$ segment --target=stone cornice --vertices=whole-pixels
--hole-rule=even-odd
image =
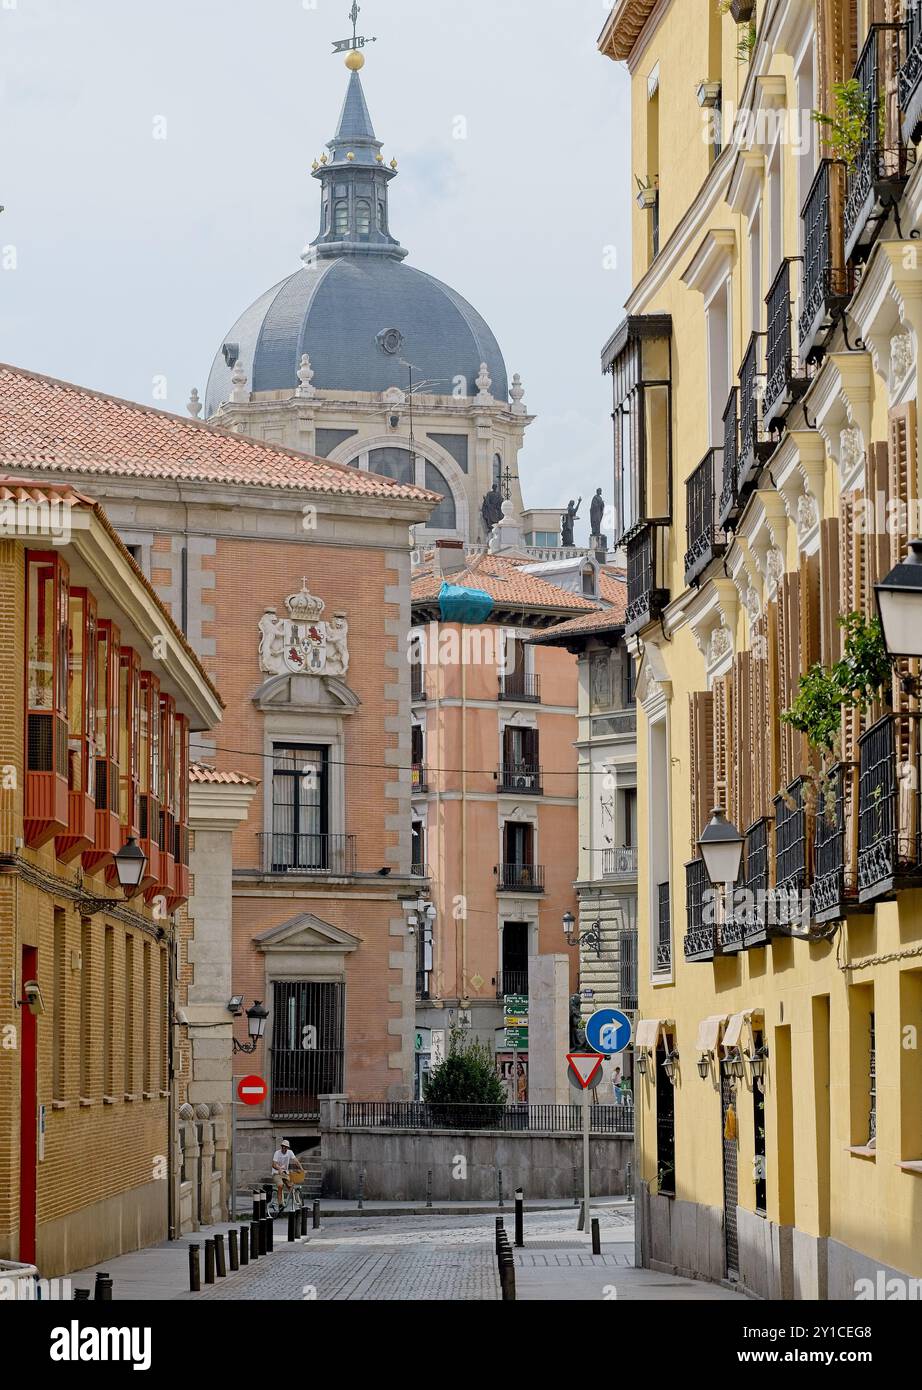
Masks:
[[[231,784],[214,785],[200,784],[191,784],[189,790],[189,823],[191,831],[233,831],[248,818],[250,807],[259,784],[253,783],[249,785]]]
[[[705,300],[709,300],[720,283],[724,281],[731,271],[737,256],[737,240],[735,230],[727,228],[714,228],[709,230],[680,278],[687,287],[702,294]]]

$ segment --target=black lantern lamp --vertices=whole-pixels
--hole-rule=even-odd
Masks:
[[[893,658],[922,658],[922,539],[910,540],[907,557],[894,567],[880,584],[875,585],[875,593],[882,632],[889,656]]]
[[[763,1082],[765,1075],[765,1065],[768,1054],[768,1047],[760,1046],[751,1053],[747,1054],[745,1059],[749,1066],[753,1082]]]
[[[248,1033],[250,1040],[248,1044],[239,1043],[237,1039],[233,1039],[234,1052],[253,1053],[264,1034],[269,1012],[261,1002],[257,1000],[246,1012]]]
[[[699,1058],[697,1064],[698,1073],[701,1079],[705,1079],[709,1076],[712,1053],[702,1053]]]
[[[670,1083],[675,1086],[678,1074],[679,1055],[677,1050],[673,1049],[663,1059],[663,1068]]]
[[[636,1052],[635,1059],[635,1064],[637,1072],[642,1076],[646,1075],[648,1067],[648,1059],[646,1050],[642,1048]]]
[[[137,891],[142,881],[147,863],[147,859],[134,836],[128,838],[125,845],[113,856],[119,884],[127,898]]]

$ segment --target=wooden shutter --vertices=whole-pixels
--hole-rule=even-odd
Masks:
[[[855,520],[855,494],[842,494],[840,501],[839,529],[840,533],[840,576],[839,613],[841,617],[856,610],[856,596],[860,587],[860,567],[859,556],[861,537],[856,535]],[[858,741],[861,731],[860,712],[852,709],[843,709],[842,720],[842,759],[848,763],[856,763],[858,756]]]
[[[778,591],[776,639],[777,661],[777,699],[770,716],[779,729],[779,757],[778,762],[779,784],[774,790],[788,786],[800,770],[798,755],[799,737],[793,728],[778,721],[781,711],[790,708],[796,696],[800,672],[799,646],[800,624],[800,574],[796,571],[782,576]]]
[[[731,784],[731,808],[733,822],[744,832],[753,821],[752,808],[752,789],[756,768],[755,749],[751,739],[752,723],[752,653],[743,650],[735,658],[732,670],[732,701]]]
[[[714,726],[713,699],[711,692],[696,692],[690,695],[690,770],[691,818],[691,858],[698,857],[698,841],[709,820],[714,804],[714,759],[713,730]]]
[[[713,691],[714,805],[719,806],[726,812],[730,809],[732,728],[732,676],[728,675],[714,682]]]
[[[820,661],[828,668],[840,659],[842,646],[841,639],[841,628],[838,621],[840,611],[840,557],[839,553],[840,529],[838,518],[825,518],[820,525]]]
[[[780,724],[777,716],[780,708],[780,682],[778,620],[778,602],[774,600],[767,605],[765,618],[766,656],[765,682],[763,686],[761,716],[763,732],[762,736],[765,742],[763,797],[761,816],[772,815],[772,802],[778,791],[781,779],[780,760]]]
[[[891,504],[898,502],[900,493],[893,490],[892,448],[884,444],[873,444],[868,453],[867,480],[865,494],[865,528],[868,533],[863,536],[866,570],[863,612],[870,618],[874,609],[874,586],[882,580],[892,567],[890,556],[891,545],[888,531],[891,518]]]
[[[917,436],[917,414],[915,401],[889,411],[888,481],[892,507],[888,537],[887,570],[896,565],[906,556],[910,536],[914,536],[919,528],[916,515],[918,492]],[[919,662],[902,660],[895,663],[892,698],[894,710],[902,714],[916,707],[916,700],[902,689],[903,677],[918,674]],[[907,736],[905,754],[911,757]]]
[[[799,579],[799,679],[821,660],[821,601],[820,558],[819,554],[801,556]],[[795,769],[795,775],[809,766],[815,759],[805,735],[799,735],[792,729],[796,748],[799,753],[800,766]]]

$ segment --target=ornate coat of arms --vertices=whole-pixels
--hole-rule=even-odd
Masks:
[[[331,623],[321,621],[326,603],[310,593],[305,577],[300,592],[289,595],[285,601],[288,618],[279,617],[277,608],[267,608],[258,626],[260,635],[259,654],[260,670],[267,675],[300,674],[323,676],[344,676],[348,670],[349,658],[347,643],[348,625],[344,612],[336,612]]]

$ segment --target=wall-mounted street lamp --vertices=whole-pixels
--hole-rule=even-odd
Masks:
[[[743,1080],[745,1069],[742,1055],[739,1048],[735,1048],[729,1051],[724,1061],[724,1067],[727,1075],[731,1078],[737,1080]]]
[[[663,1063],[663,1068],[670,1083],[675,1086],[678,1076],[679,1052],[673,1048],[664,1058]]]
[[[142,882],[147,862],[147,858],[138,844],[134,836],[128,838],[125,845],[114,855],[114,863],[119,883],[126,897],[132,897]]]
[[[698,844],[710,881],[715,886],[731,886],[738,880],[745,838],[735,826],[727,820],[725,813],[721,808],[715,808],[710,821],[699,839]]]
[[[635,1055],[635,1066],[638,1073],[642,1076],[646,1075],[648,1067],[648,1058],[646,1049],[640,1048]]]
[[[922,658],[922,539],[910,540],[907,557],[894,567],[880,584],[875,585],[875,595],[885,644],[890,658]],[[910,693],[918,693],[918,682],[913,680]]]
[[[576,943],[594,951],[598,959],[601,960],[602,950],[602,921],[598,918],[589,929],[579,934]],[[573,946],[576,921],[572,913],[567,911],[562,918],[562,925],[568,946]]]
[[[746,1055],[745,1060],[748,1064],[753,1082],[763,1082],[765,1075],[765,1065],[768,1054],[768,1048],[763,1045],[753,1052]]]
[[[249,1054],[255,1052],[258,1042],[264,1035],[269,1012],[261,1002],[257,1000],[246,1012],[248,1033],[250,1040],[248,1044],[241,1043],[234,1037],[233,1042],[234,1053],[240,1052]]]
[[[713,1054],[710,1052],[705,1052],[700,1055],[697,1064],[697,1068],[699,1075],[703,1080],[707,1078],[710,1072],[710,1068]]]

